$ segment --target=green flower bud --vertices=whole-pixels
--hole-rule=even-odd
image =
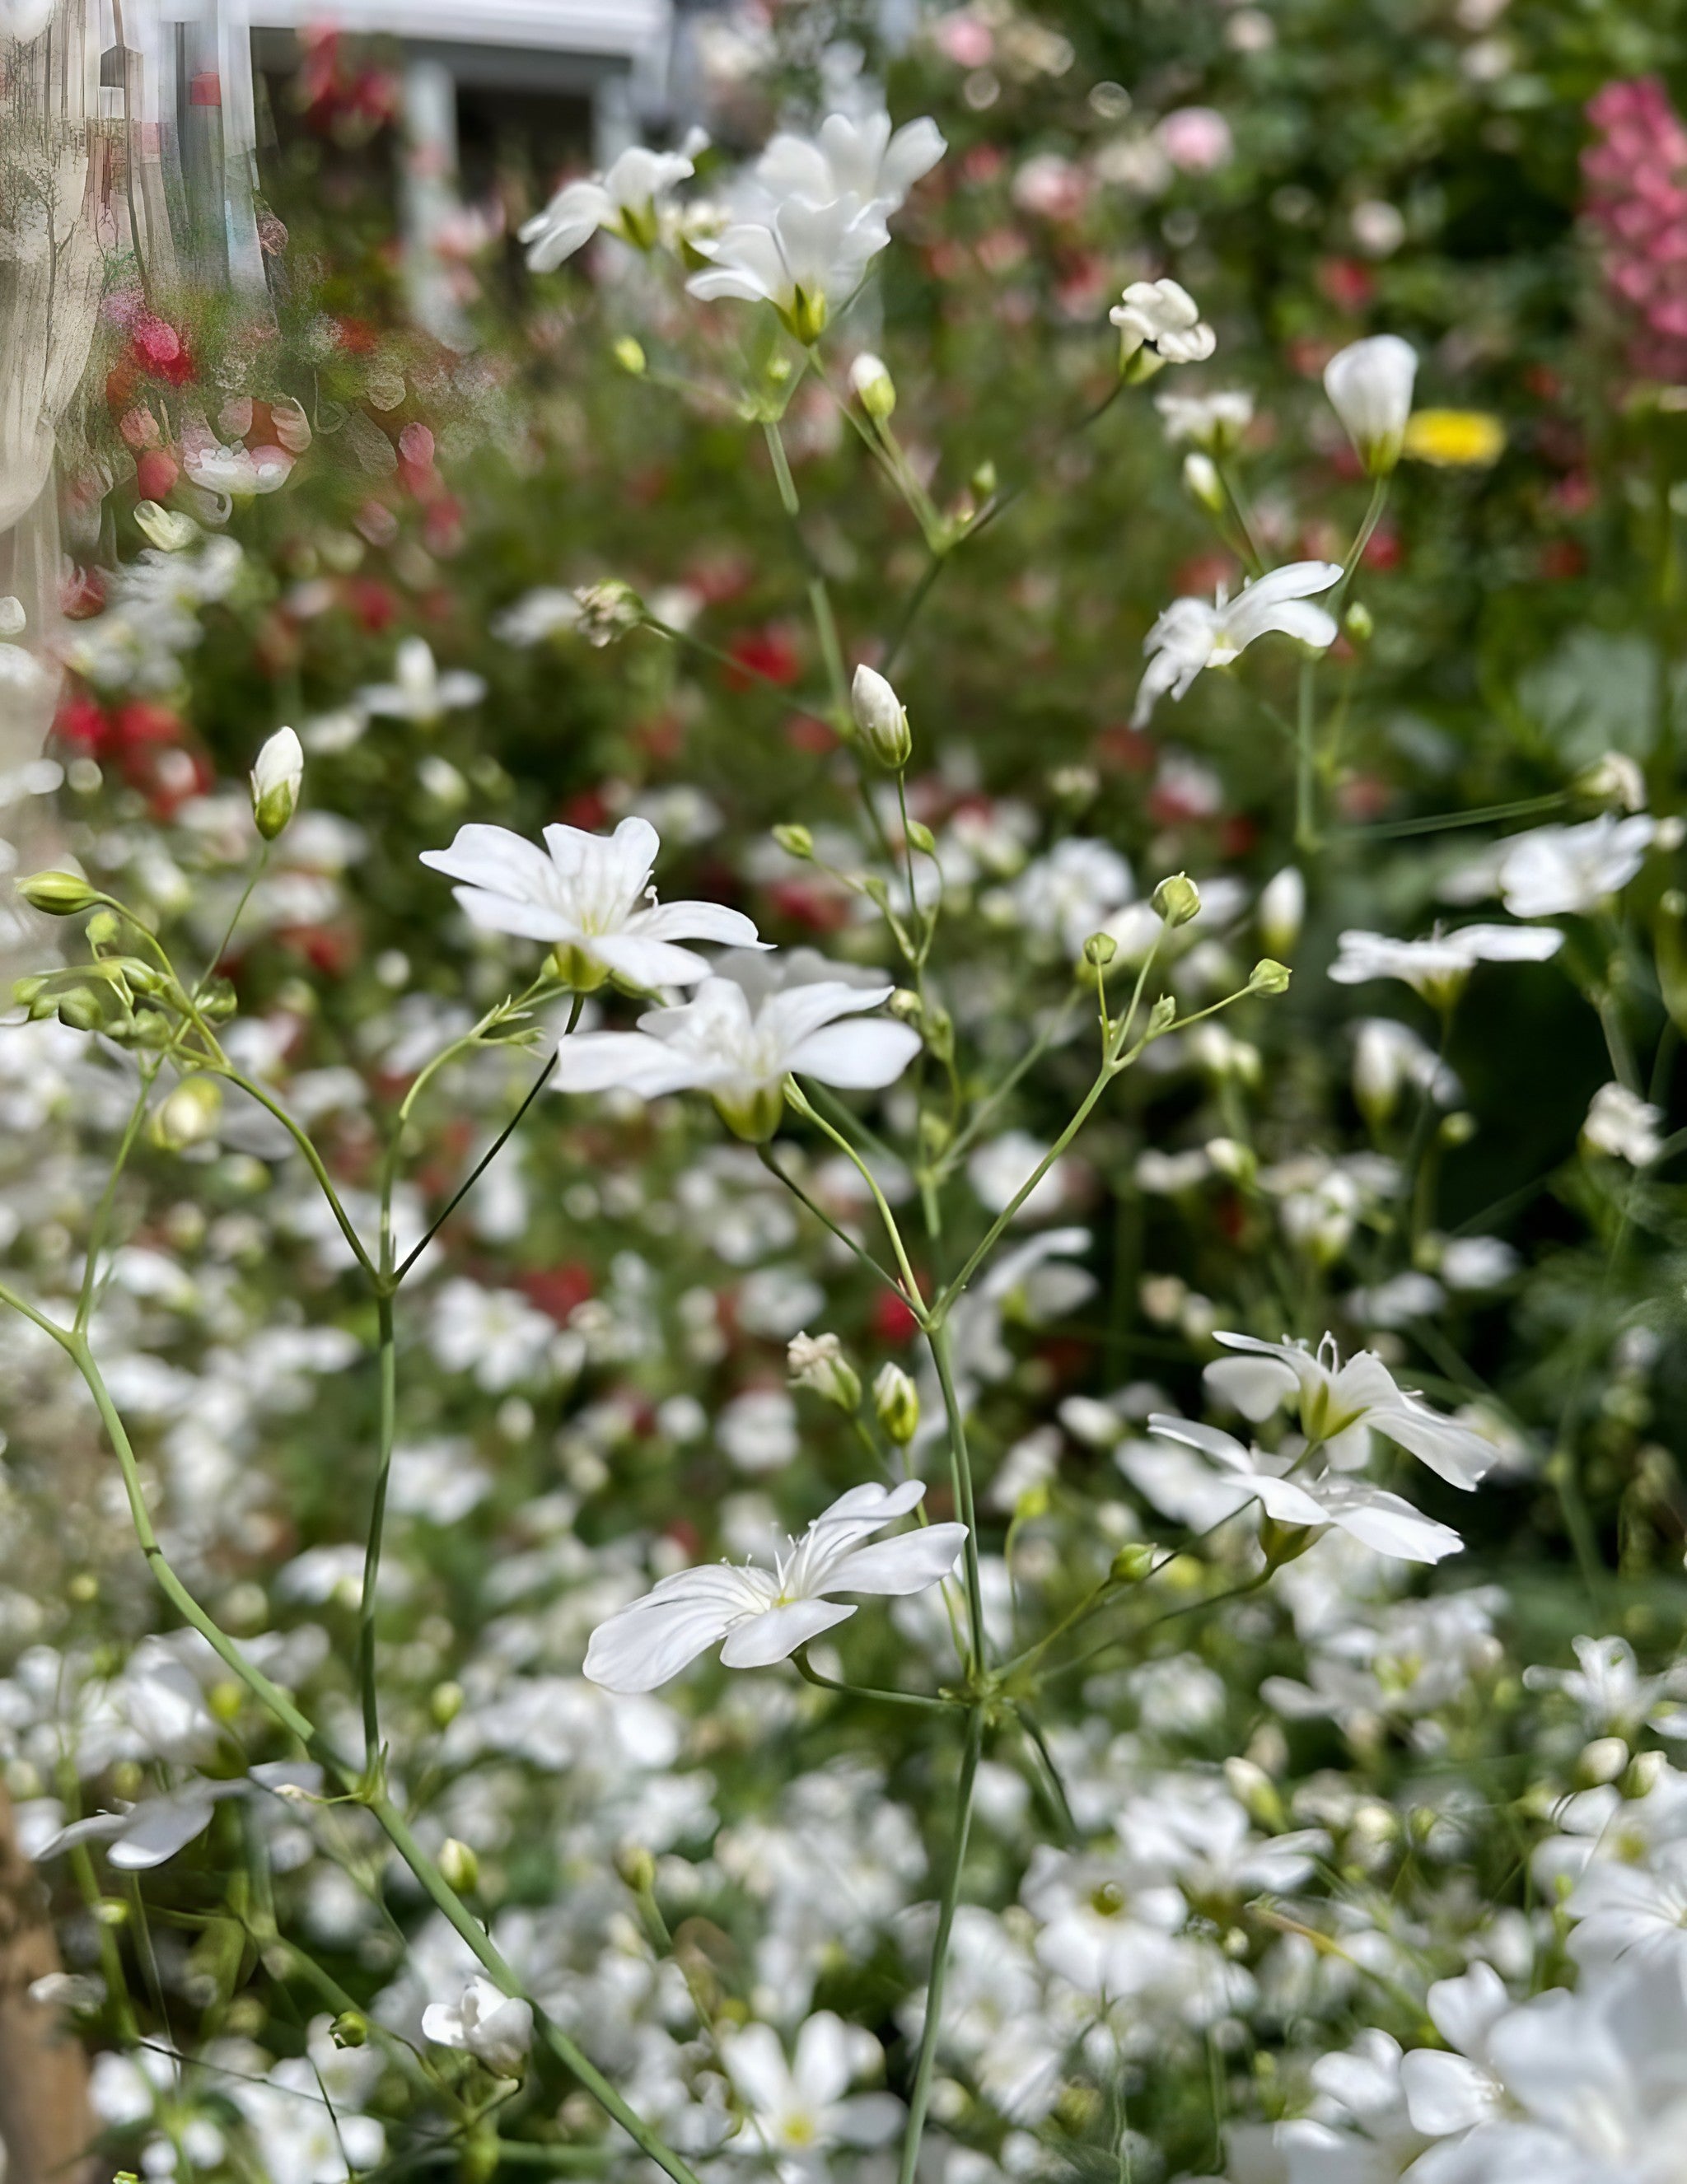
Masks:
[[[779,846],[791,856],[806,861],[813,857],[814,846],[811,831],[805,826],[796,823],[781,823],[772,829],[773,837]]]
[[[877,422],[886,422],[895,410],[897,398],[895,385],[886,367],[877,355],[864,352],[852,363],[849,376],[851,386],[867,414]]]
[[[460,1895],[472,1893],[478,1886],[479,1870],[478,1857],[472,1848],[455,1837],[447,1837],[439,1850],[438,1861],[440,1872],[449,1886]]]
[[[1171,1028],[1176,1019],[1177,1006],[1174,997],[1168,994],[1159,997],[1150,1009],[1146,1035],[1151,1039],[1162,1035]]]
[[[1347,609],[1343,619],[1343,626],[1348,636],[1356,643],[1367,643],[1374,633],[1374,617],[1362,602],[1355,601]]]
[[[859,1376],[849,1361],[837,1336],[826,1332],[816,1336],[803,1332],[792,1338],[788,1346],[787,1362],[791,1382],[815,1392],[821,1399],[848,1414],[853,1414],[859,1406],[863,1389]]]
[[[154,1144],[165,1150],[180,1150],[214,1136],[221,1119],[223,1101],[221,1087],[213,1078],[199,1075],[187,1078],[172,1089],[154,1113],[149,1132]]]
[[[873,1397],[875,1414],[881,1429],[898,1446],[906,1446],[913,1438],[919,1423],[920,1402],[915,1383],[905,1370],[892,1362],[883,1364],[873,1384]]]
[[[1152,908],[1168,928],[1176,928],[1189,922],[1200,913],[1201,903],[1198,890],[1183,872],[1179,872],[1163,879],[1154,889],[1152,898]]]
[[[368,2022],[361,2012],[349,2008],[335,2017],[330,2025],[330,2036],[336,2047],[342,2049],[357,2049],[366,2044],[369,2035]]]
[[[640,343],[632,336],[623,336],[613,343],[612,353],[617,365],[630,376],[638,376],[644,375],[648,368],[645,353]]]
[[[628,1887],[641,1896],[652,1892],[656,1878],[656,1863],[651,1852],[641,1845],[628,1844],[622,1847],[616,1854],[615,1863],[618,1875]]]
[[[1104,931],[1098,931],[1088,937],[1084,944],[1082,952],[1083,961],[1092,967],[1103,968],[1111,964],[1118,953],[1118,944],[1114,937]]]
[[[302,783],[304,758],[299,739],[292,727],[282,727],[263,744],[250,777],[251,800],[257,829],[265,841],[274,840],[283,831],[297,808]]]
[[[18,882],[19,892],[31,906],[50,916],[72,916],[92,907],[99,900],[98,892],[81,876],[59,869],[35,873]]]
[[[901,771],[911,756],[912,743],[907,714],[890,682],[864,663],[857,667],[852,688],[852,708],[855,722],[864,743],[880,763],[891,771]]]
[[[1271,958],[1263,958],[1254,965],[1249,976],[1247,990],[1253,993],[1276,994],[1287,991],[1292,974],[1287,967]]]
[[[1109,1578],[1113,1583],[1134,1585],[1141,1582],[1149,1575],[1154,1567],[1154,1549],[1148,1541],[1132,1541],[1121,1547],[1114,1556],[1109,1568]]]
[[[428,1708],[431,1718],[438,1727],[443,1729],[450,1725],[461,1710],[466,1695],[461,1684],[449,1680],[436,1685],[429,1696]]]
[[[1216,466],[1208,454],[1196,451],[1186,455],[1182,467],[1182,480],[1186,489],[1197,504],[1213,515],[1222,514],[1225,504],[1223,488]]]
[[[936,838],[930,828],[917,819],[909,818],[905,829],[908,844],[918,852],[929,855],[936,855]]]

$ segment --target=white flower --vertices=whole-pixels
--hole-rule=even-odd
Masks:
[[[1148,659],[1132,714],[1133,726],[1144,725],[1163,694],[1180,700],[1203,668],[1227,666],[1250,644],[1265,634],[1278,632],[1319,649],[1331,645],[1338,634],[1338,623],[1326,610],[1306,602],[1336,584],[1343,574],[1339,565],[1322,560],[1288,564],[1249,583],[1230,602],[1221,587],[1211,606],[1192,596],[1174,600],[1155,621],[1143,642]]]
[[[782,2176],[828,2174],[828,2154],[840,2145],[861,2148],[881,2145],[897,2132],[903,2118],[902,2104],[888,2092],[847,2093],[852,2081],[880,2065],[880,2049],[871,2035],[826,2011],[810,2016],[799,2030],[790,2063],[772,2026],[755,2022],[724,2036],[721,2056],[735,2090],[750,2115],[746,2141],[767,2150]]]
[[[1411,346],[1394,335],[1379,335],[1352,343],[1332,358],[1324,370],[1325,392],[1369,473],[1375,476],[1392,471],[1399,460],[1411,408],[1417,360]]]
[[[1174,445],[1187,442],[1210,454],[1226,454],[1237,446],[1254,415],[1253,397],[1244,390],[1232,390],[1199,395],[1159,394],[1154,404],[1162,418],[1167,440]]]
[[[360,704],[368,713],[410,720],[419,725],[431,725],[449,711],[472,706],[485,693],[484,679],[467,671],[449,670],[440,674],[431,649],[424,638],[411,637],[402,639],[396,649],[394,683],[366,686],[358,693]]]
[[[1455,1000],[1478,962],[1542,961],[1556,954],[1563,936],[1553,928],[1478,924],[1418,939],[1403,940],[1360,929],[1345,930],[1339,935],[1338,958],[1328,973],[1333,982],[1349,985],[1382,978],[1399,978],[1437,1007]]]
[[[1256,911],[1260,932],[1266,953],[1278,961],[1288,961],[1299,939],[1304,918],[1306,894],[1304,878],[1298,867],[1290,865],[1277,872],[1260,892]]]
[[[185,451],[183,466],[188,478],[207,491],[237,499],[266,494],[279,489],[285,482],[293,465],[293,459],[282,448],[266,446],[254,453],[243,447],[206,444]]]
[[[422,2013],[422,2029],[424,2037],[436,2044],[472,2054],[497,2076],[508,2079],[520,2075],[531,2047],[533,2021],[531,2005],[521,1998],[507,1997],[483,1975],[477,1975],[467,1982],[456,2005],[430,2003]]]
[[[714,241],[699,241],[692,246],[712,262],[687,282],[690,292],[703,300],[729,299],[769,303],[796,338],[807,343],[818,340],[827,322],[833,300],[851,294],[858,285],[870,261],[890,241],[880,208],[849,193],[823,203],[791,196],[759,220],[735,223]]]
[[[1664,1145],[1659,1128],[1664,1119],[1663,1111],[1618,1083],[1612,1082],[1600,1086],[1595,1093],[1581,1133],[1586,1144],[1639,1168],[1649,1165],[1659,1156]]]
[[[910,1027],[886,1019],[842,1022],[879,1006],[894,990],[888,985],[857,986],[831,965],[800,966],[794,982],[780,984],[785,964],[751,958],[722,965],[723,974],[707,978],[684,1005],[647,1011],[635,1031],[579,1034],[563,1042],[554,1080],[560,1089],[574,1094],[623,1089],[649,1099],[684,1089],[707,1090],[731,1128],[751,1139],[770,1135],[782,1111],[784,1079],[795,1072],[843,1089],[878,1089],[900,1076],[919,1047],[919,1036]]]
[[[1117,850],[1102,839],[1073,835],[1059,841],[1048,853],[1028,865],[1014,883],[1012,898],[1021,919],[1036,938],[1057,941],[1066,955],[1075,957],[1086,940],[1131,900],[1134,884],[1131,867]],[[1163,930],[1157,917],[1154,922],[1156,931]]]
[[[601,175],[570,182],[557,192],[542,211],[525,222],[518,231],[520,241],[528,246],[528,264],[534,271],[550,271],[582,248],[601,227],[638,248],[649,249],[658,238],[662,207],[678,184],[694,175],[695,156],[707,148],[707,138],[694,131],[678,153],[661,153],[634,146],[623,150]]]
[[[966,1169],[968,1179],[981,1204],[993,1215],[1004,1212],[1014,1196],[1048,1154],[1050,1145],[1025,1132],[1014,1129],[979,1145],[968,1157]],[[1047,1171],[1019,1208],[1015,1218],[1032,1223],[1058,1215],[1068,1195],[1072,1171],[1070,1162],[1059,1160]]]
[[[895,771],[906,765],[912,747],[908,716],[891,683],[864,662],[856,667],[851,690],[852,710],[857,731],[876,760]]]
[[[923,1481],[911,1480],[892,1489],[870,1483],[849,1490],[816,1521],[772,1569],[720,1564],[684,1570],[661,1580],[651,1593],[612,1617],[594,1632],[584,1665],[586,1677],[606,1689],[624,1693],[649,1691],[665,1683],[717,1641],[724,1640],[720,1659],[729,1668],[768,1667],[856,1613],[829,1597],[838,1591],[899,1596],[924,1591],[948,1575],[961,1552],[967,1528],[956,1522],[924,1526],[867,1547],[861,1543],[919,1505],[925,1491]]]
[[[1540,917],[1592,912],[1632,880],[1659,833],[1658,822],[1645,813],[1621,818],[1609,813],[1574,826],[1545,826],[1514,838],[1502,845],[1497,866],[1498,889],[1507,909],[1520,917]]]
[[[1221,1468],[1225,1485],[1235,1487],[1237,1508],[1256,1500],[1267,1517],[1283,1525],[1319,1528],[1332,1524],[1376,1552],[1401,1559],[1433,1563],[1463,1546],[1457,1532],[1423,1515],[1401,1497],[1365,1482],[1326,1472],[1295,1478],[1290,1457],[1247,1447],[1220,1429],[1155,1412],[1147,1420],[1150,1434],[1197,1450]]]
[[[692,984],[709,976],[708,960],[675,942],[687,939],[759,948],[755,926],[745,914],[722,905],[694,900],[657,905],[650,876],[661,840],[649,821],[629,816],[607,838],[559,824],[545,828],[544,850],[506,829],[479,823],[462,826],[449,850],[421,853],[423,864],[464,883],[452,892],[476,927],[550,943],[560,972],[579,991],[589,991],[612,975],[641,989]]]
[[[502,1394],[525,1384],[552,1379],[559,1356],[567,1354],[555,1322],[518,1291],[488,1288],[467,1277],[456,1277],[444,1284],[434,1301],[431,1320],[431,1346],[435,1361],[447,1372],[472,1372],[478,1385],[489,1393]]]
[[[536,645],[548,638],[575,629],[580,620],[582,610],[574,591],[541,587],[528,592],[492,619],[493,633],[505,642],[522,649]]]
[[[245,1795],[254,1786],[283,1794],[300,1791],[314,1794],[321,1786],[321,1769],[310,1763],[272,1761],[251,1768],[248,1775],[217,1780],[193,1774],[177,1788],[114,1813],[96,1814],[66,1826],[34,1852],[39,1860],[93,1842],[107,1843],[107,1862],[120,1871],[144,1871],[163,1864],[208,1828],[218,1803],[229,1797]]]
[[[284,829],[297,807],[303,781],[304,754],[299,736],[291,727],[283,727],[264,743],[250,775],[251,798],[255,821],[265,840],[273,839]]]
[[[947,148],[936,121],[922,116],[892,132],[889,115],[882,110],[857,120],[839,112],[826,117],[813,141],[781,131],[771,140],[756,165],[757,183],[775,201],[796,197],[818,204],[848,196],[888,215],[902,207],[914,183],[936,165]]]
[[[1450,1106],[1461,1095],[1459,1080],[1446,1063],[1408,1026],[1394,1018],[1363,1018],[1356,1024],[1353,1082],[1355,1100],[1368,1121],[1379,1127],[1393,1114],[1402,1089],[1409,1084],[1425,1093],[1439,1106]]]
[[[1365,1461],[1371,1430],[1405,1448],[1452,1485],[1472,1490],[1494,1460],[1494,1446],[1470,1428],[1440,1415],[1398,1384],[1377,1354],[1361,1351],[1343,1363],[1332,1337],[1326,1334],[1316,1352],[1301,1342],[1271,1342],[1236,1333],[1218,1332],[1214,1339],[1227,1349],[1245,1354],[1208,1365],[1203,1376],[1209,1389],[1254,1424],[1265,1419],[1286,1401],[1294,1401],[1304,1436],[1323,1445],[1329,1461],[1344,1471]]]
[[[1124,289],[1121,303],[1110,309],[1109,320],[1120,331],[1122,359],[1127,362],[1146,348],[1159,363],[1183,364],[1201,361],[1212,355],[1216,344],[1213,329],[1200,320],[1198,305],[1181,285],[1167,277],[1158,281],[1133,282]]]

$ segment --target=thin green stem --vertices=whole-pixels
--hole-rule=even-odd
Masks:
[[[919,1299],[908,1297],[900,1282],[835,1221],[776,1162],[769,1145],[761,1143],[757,1149],[762,1165],[835,1238],[847,1246],[853,1255],[897,1295],[917,1308]]]
[[[954,1379],[950,1333],[941,1320],[927,1323],[926,1338],[941,1392],[948,1431],[957,1512],[965,1528],[963,1557],[969,1627],[969,1673],[975,1680],[985,1673],[986,1642],[974,1490],[964,1411]]]
[[[941,1903],[927,1983],[923,2026],[909,2101],[909,2114],[899,2168],[898,2184],[914,2184],[935,2067],[951,1937],[957,1908],[969,1832],[974,1789],[981,1752],[984,1724],[983,1709],[976,1705],[970,1711],[958,1786],[952,1858]]]
[[[1316,694],[1316,662],[1310,657],[1303,660],[1299,668],[1295,737],[1296,768],[1295,845],[1302,855],[1314,855],[1319,848],[1316,796],[1315,700]]]
[[[373,1781],[381,1756],[376,1662],[377,1593],[396,1420],[396,1364],[394,1298],[389,1291],[377,1295],[379,1390],[379,1416],[377,1468],[365,1557],[360,1608],[358,1663],[367,1776]]]
[[[812,1666],[804,1647],[793,1655],[794,1663],[802,1679],[815,1686],[845,1695],[906,1708],[942,1712],[966,1706],[966,1702],[850,1684],[827,1677]]]
[[[206,1066],[246,1093],[283,1125],[304,1156],[359,1267],[371,1281],[379,1281],[377,1270],[345,1211],[318,1151],[304,1130],[268,1092],[223,1059]]]
[[[74,1320],[75,1332],[85,1332],[93,1307],[99,1263],[121,1178],[141,1127],[156,1072],[154,1068],[142,1067],[142,1082],[90,1227],[85,1267]]]
[[[252,895],[267,866],[271,844],[268,839],[261,839],[258,856],[221,937],[209,957],[193,990],[193,999],[198,1001],[227,950]]]
[[[875,1204],[892,1249],[910,1307],[923,1322],[925,1315],[919,1284],[908,1258],[898,1224],[880,1184],[846,1138],[828,1121],[806,1097],[794,1079],[786,1079],[786,1097],[795,1110],[815,1124],[846,1156],[863,1178]]]

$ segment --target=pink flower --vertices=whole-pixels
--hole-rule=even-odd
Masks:
[[[1175,109],[1163,117],[1154,134],[1160,148],[1173,166],[1185,173],[1203,174],[1213,172],[1228,164],[1233,154],[1233,141],[1229,125],[1219,111],[1202,105]]]

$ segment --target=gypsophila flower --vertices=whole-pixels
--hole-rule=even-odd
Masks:
[[[1241,1334],[1218,1332],[1214,1340],[1240,1355],[1208,1365],[1203,1376],[1209,1388],[1256,1424],[1288,1402],[1294,1404],[1304,1435],[1323,1446],[1328,1460],[1340,1469],[1355,1468],[1365,1462],[1373,1431],[1405,1448],[1450,1484],[1473,1489],[1493,1461],[1494,1446],[1472,1430],[1438,1413],[1397,1384],[1376,1352],[1361,1351],[1343,1362],[1332,1337],[1327,1335],[1315,1351],[1302,1342],[1271,1342]]]
[[[1661,1126],[1664,1119],[1663,1110],[1614,1081],[1600,1087],[1595,1093],[1581,1130],[1584,1141],[1596,1150],[1623,1161],[1638,1168],[1650,1165],[1663,1150]]]
[[[1384,334],[1363,339],[1338,351],[1325,367],[1324,385],[1329,399],[1368,472],[1377,476],[1392,471],[1399,461],[1410,413],[1417,359],[1410,345],[1396,336]]]
[[[405,719],[420,727],[431,727],[449,712],[476,705],[485,692],[484,678],[463,670],[439,671],[431,647],[419,636],[403,638],[395,651],[394,682],[364,687],[358,694],[360,705],[369,714]]]
[[[649,822],[635,816],[623,819],[608,838],[558,823],[545,828],[544,850],[502,827],[474,823],[461,827],[449,850],[422,852],[421,862],[463,883],[452,890],[466,914],[477,927],[550,943],[556,972],[578,991],[590,991],[613,976],[637,990],[693,984],[710,976],[709,961],[678,942],[698,939],[739,947],[760,947],[754,924],[745,914],[724,905],[695,900],[659,905],[650,878],[661,841]]]
[[[734,1131],[751,1139],[770,1136],[783,1108],[785,1079],[790,1075],[813,1075],[819,1083],[846,1089],[877,1089],[898,1078],[919,1049],[919,1034],[904,1023],[863,1015],[891,998],[891,987],[851,983],[829,964],[781,984],[784,966],[778,959],[765,966],[753,959],[724,962],[684,1005],[648,1012],[634,1031],[579,1034],[563,1043],[554,1081],[561,1090],[579,1093],[623,1089],[648,1099],[688,1089],[707,1091]]]
[[[489,1979],[478,1974],[469,1981],[455,2004],[430,2003],[422,2014],[422,2036],[434,2043],[472,2054],[498,2078],[517,2077],[524,2069],[532,2042],[533,2019],[531,2005],[522,1998],[507,1996]]]
[[[1163,393],[1155,397],[1155,407],[1162,419],[1166,438],[1173,445],[1189,443],[1209,454],[1230,454],[1238,445],[1254,415],[1253,397],[1243,390],[1232,390],[1199,395]]]
[[[1153,281],[1137,281],[1125,287],[1121,302],[1109,311],[1110,322],[1120,329],[1121,359],[1127,367],[1145,353],[1154,365],[1199,362],[1212,355],[1217,343],[1212,328],[1201,320],[1196,303],[1176,281],[1165,278]]]
[[[1352,984],[1382,978],[1399,978],[1438,1008],[1449,1006],[1461,993],[1472,971],[1481,962],[1536,962],[1550,959],[1562,944],[1562,934],[1554,930],[1530,927],[1478,924],[1419,939],[1399,940],[1362,930],[1348,930],[1339,936],[1339,954],[1328,975],[1336,983]]]
[[[1658,822],[1644,812],[1623,818],[1607,812],[1578,826],[1545,826],[1511,839],[1501,846],[1497,869],[1498,889],[1508,911],[1521,918],[1591,913],[1633,879],[1659,833]]]
[[[925,1490],[923,1481],[910,1480],[891,1490],[873,1483],[850,1490],[818,1518],[771,1569],[722,1564],[680,1571],[597,1628],[588,1650],[584,1674],[609,1690],[632,1693],[654,1690],[719,1641],[724,1666],[769,1667],[857,1612],[830,1596],[841,1591],[894,1596],[923,1591],[947,1576],[960,1555],[966,1527],[952,1522],[925,1526],[869,1546],[862,1543],[919,1505]]]
[[[518,239],[528,247],[528,264],[534,272],[550,271],[582,248],[601,229],[640,249],[650,249],[659,238],[663,210],[675,187],[695,174],[695,161],[709,142],[701,130],[693,130],[678,152],[660,153],[638,146],[628,146],[601,175],[569,182],[518,230]]]
[[[1144,725],[1162,694],[1181,700],[1203,669],[1230,666],[1247,646],[1267,633],[1282,633],[1319,650],[1333,644],[1338,630],[1332,615],[1310,600],[1339,582],[1343,572],[1339,565],[1319,560],[1288,564],[1244,586],[1233,601],[1221,586],[1211,605],[1193,597],[1176,599],[1161,613],[1143,641],[1148,659],[1132,714],[1133,726]]]

